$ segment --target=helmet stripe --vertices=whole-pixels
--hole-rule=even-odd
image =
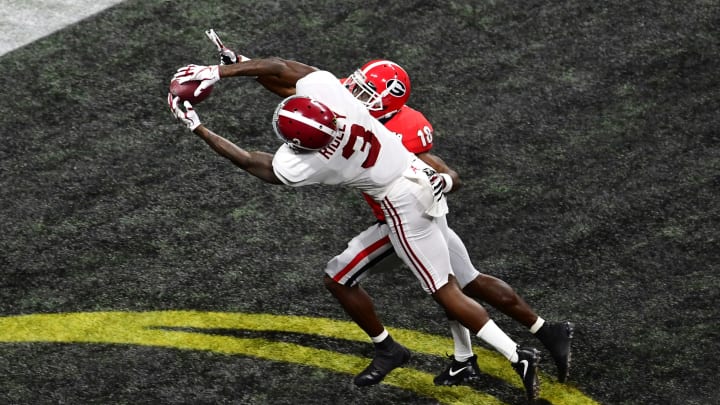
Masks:
[[[377,66],[385,64],[389,64],[394,67],[399,65],[391,61],[387,60],[379,60],[373,63],[372,63],[367,66],[365,66],[363,70],[362,69],[363,74],[368,74],[366,73]]]
[[[332,128],[328,127],[323,124],[308,118],[297,112],[284,110],[280,110],[277,115],[281,116],[296,120],[310,127],[318,129],[323,132],[329,135],[334,137],[335,132]]]

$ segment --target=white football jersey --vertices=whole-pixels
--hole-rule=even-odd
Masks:
[[[286,184],[292,186],[298,186],[314,184],[345,185],[359,189],[378,200],[384,197],[390,185],[408,169],[415,158],[403,145],[399,138],[372,117],[363,104],[354,98],[350,92],[342,85],[337,77],[326,71],[316,71],[299,80],[296,85],[296,94],[311,97],[326,105],[338,115],[337,122],[338,132],[332,142],[322,150],[314,152],[296,152],[287,145],[280,146],[273,159],[273,169],[278,178]]]

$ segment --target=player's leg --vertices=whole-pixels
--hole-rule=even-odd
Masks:
[[[452,276],[450,281],[432,294],[433,298],[444,308],[449,318],[458,320],[476,336],[491,346],[507,358],[520,377],[525,388],[526,397],[531,400],[536,398],[539,393],[538,366],[540,359],[539,353],[536,349],[529,347],[520,347],[495,324],[482,306],[462,292]]]
[[[501,286],[491,283],[486,286],[482,285],[478,282],[484,275],[477,271],[472,263],[464,243],[452,229],[448,229],[447,238],[451,264],[454,273],[459,284],[463,288],[463,292],[470,297],[480,299],[497,308],[508,309],[513,305],[520,306],[515,302],[519,298],[512,289],[508,289],[508,285]],[[454,352],[449,366],[433,380],[436,385],[456,385],[476,379],[480,371],[477,363],[477,359],[472,350],[472,341],[469,333],[457,320],[449,319],[450,327],[454,342]],[[537,319],[526,304],[523,309],[530,310],[530,317],[528,327]],[[480,291],[475,287],[481,287]],[[527,316],[527,312],[522,315]]]
[[[528,304],[515,292],[513,288],[502,280],[492,276],[482,274],[463,288],[464,293],[472,297],[483,301],[516,320],[528,328],[531,333],[547,348],[556,366],[558,381],[565,382],[569,374],[571,358],[571,348],[574,330],[574,324],[568,321],[554,322],[547,322],[536,314]]]
[[[472,264],[464,244],[456,233],[450,229],[448,237],[452,265],[458,281],[464,293],[469,296],[483,301],[527,327],[541,342],[549,351],[556,365],[558,380],[564,382],[568,377],[571,355],[571,347],[574,325],[570,322],[547,322],[536,314],[532,308],[511,286],[501,279],[485,274],[479,273]]]
[[[537,321],[538,317],[533,310],[516,292],[510,285],[495,277],[480,273],[473,265],[466,248],[460,237],[451,229],[448,232],[448,244],[450,251],[452,267],[463,292],[473,298],[479,299],[492,306],[529,328]]]
[[[385,332],[385,328],[376,313],[372,300],[365,290],[358,284],[351,286],[346,286],[335,281],[326,274],[324,277],[324,282],[325,286],[342,306],[345,311],[350,317],[371,339],[379,336]]]
[[[557,377],[560,382],[566,382],[569,373],[571,358],[571,349],[574,330],[574,324],[568,321],[554,322],[547,322],[536,314],[528,304],[515,292],[513,288],[502,280],[492,276],[482,274],[462,289],[467,295],[484,301],[526,326],[530,331],[548,350],[555,364],[557,372]]]
[[[370,270],[377,271],[387,267],[395,267],[401,263],[395,254],[389,241],[387,225],[380,223],[373,225],[352,239],[345,251],[332,259],[327,265],[324,278],[324,284],[355,323],[369,335],[375,347],[375,355],[369,366],[354,378],[354,384],[361,386],[378,384],[391,371],[408,361],[410,352],[391,337],[377,315],[371,298],[358,282],[366,277]]]
[[[463,287],[463,291],[468,295],[474,298],[482,300],[525,326],[529,328],[538,321],[538,316],[533,310],[517,293],[512,287],[502,280],[492,276],[484,274],[480,274],[474,279]]]
[[[537,367],[539,360],[539,352],[533,348],[521,348],[494,323],[481,305],[463,293],[451,272],[450,256],[447,239],[449,232],[445,216],[433,217],[425,214],[428,205],[428,196],[420,184],[412,182],[404,182],[396,185],[383,201],[383,208],[390,231],[390,237],[396,253],[414,273],[421,283],[422,287],[442,306],[449,318],[457,320],[478,337],[493,347],[507,358],[521,377],[528,398],[535,398],[539,391],[539,381],[537,377]]]
[[[444,308],[449,318],[458,320],[476,336],[494,348],[508,359],[520,377],[525,388],[526,397],[531,400],[535,399],[539,393],[538,365],[540,360],[539,352],[535,349],[530,347],[520,347],[495,324],[482,306],[462,292],[452,276],[450,281],[432,294],[433,298]]]
[[[436,385],[446,385],[451,386],[466,383],[477,379],[480,374],[477,358],[473,351],[473,341],[469,331],[457,320],[449,319],[449,325],[454,345],[454,349],[447,367],[439,374],[433,380]],[[466,285],[480,274],[471,263],[467,250],[457,234],[448,228],[447,237],[451,266],[457,280],[460,286]]]

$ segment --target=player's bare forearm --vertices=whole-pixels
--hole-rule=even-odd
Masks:
[[[255,80],[268,90],[284,98],[291,96],[296,94],[296,90],[295,83],[291,83],[287,82],[276,76],[264,75],[266,76],[258,76]]]
[[[451,192],[456,191],[462,187],[462,182],[460,178],[458,173],[447,165],[440,157],[429,152],[417,154],[419,158],[432,167],[436,171],[440,173],[444,173],[449,174],[453,181]]]
[[[316,68],[296,61],[281,59],[282,58],[270,57],[272,58],[254,59],[248,60],[244,62],[227,65],[221,65],[219,72],[221,77],[246,76],[256,76],[256,80],[271,91],[283,97],[285,97],[295,94],[295,85],[299,79],[316,70]]]
[[[275,184],[282,184],[275,174],[272,165],[273,155],[269,153],[256,151],[250,152],[240,147],[223,137],[214,133],[203,125],[199,125],[193,132],[207,143],[217,154],[230,160],[232,163],[256,177],[268,183]]]

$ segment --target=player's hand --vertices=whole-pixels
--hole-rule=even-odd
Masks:
[[[428,177],[433,190],[435,201],[440,201],[443,195],[443,190],[445,186],[445,182],[443,177],[438,174],[434,169],[426,168],[422,170]]]
[[[238,62],[238,58],[236,53],[233,51],[227,48],[223,48],[220,52],[219,50],[220,64],[223,65],[227,65],[234,64]]]
[[[439,202],[442,198],[444,194],[450,190],[452,186],[450,176],[444,173],[437,173],[434,169],[425,168],[424,171],[428,177],[433,190],[435,201]]]
[[[237,54],[225,46],[222,42],[217,34],[211,27],[210,29],[206,30],[205,32],[208,38],[216,45],[218,52],[220,60],[220,65],[228,65],[233,64],[238,62],[238,58]]]
[[[190,81],[197,80],[202,81],[194,93],[196,97],[205,89],[211,86],[220,80],[219,65],[205,66],[191,64],[178,69],[172,79],[177,79],[180,84]]]
[[[180,99],[179,97],[174,97],[172,93],[168,93],[167,102],[174,117],[185,124],[190,131],[194,131],[201,123],[200,118],[190,102],[186,101],[183,103],[184,109],[179,105]]]

